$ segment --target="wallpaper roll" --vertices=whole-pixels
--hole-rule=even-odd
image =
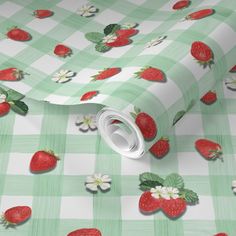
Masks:
[[[54,104],[69,105],[84,105],[92,103],[104,106],[97,115],[97,124],[102,136],[112,149],[124,156],[132,158],[140,158],[158,140],[165,135],[172,126],[207,92],[215,86],[235,64],[236,46],[236,34],[235,30],[236,14],[236,4],[234,0],[209,0],[201,2],[195,1],[164,1],[147,1],[143,4],[138,4],[133,1],[116,1],[112,4],[99,1],[93,1],[94,5],[87,5],[87,11],[82,11],[87,1],[54,1],[51,8],[55,13],[49,18],[43,19],[39,17],[24,25],[25,13],[28,9],[7,21],[0,22],[1,33],[7,33],[1,53],[0,68],[0,78],[2,84],[23,94],[27,97]],[[7,30],[15,24],[19,32]]]

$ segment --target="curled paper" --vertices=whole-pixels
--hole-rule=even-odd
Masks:
[[[137,159],[143,156],[155,142],[168,132],[196,102],[219,81],[223,79],[225,75],[235,63],[236,47],[236,34],[235,29],[236,15],[233,1],[224,2],[220,1],[214,1],[194,2],[180,11],[173,6],[174,1],[152,1],[139,7],[136,14],[127,13],[127,17],[131,23],[127,24],[125,16],[120,18],[119,10],[127,7],[123,1],[119,1],[109,14],[98,1],[96,7],[99,11],[84,19],[94,26],[84,27],[76,25],[69,34],[62,37],[64,45],[56,46],[51,32],[46,43],[40,38],[38,43],[33,46],[36,39],[34,26],[29,25],[24,28],[32,37],[26,42],[12,42],[12,38],[6,39],[6,48],[13,44],[21,48],[18,53],[12,53],[15,60],[11,60],[7,57],[1,59],[1,69],[15,68],[14,73],[10,80],[3,72],[0,78],[2,84],[19,92],[30,98],[55,104],[68,105],[84,105],[92,103],[104,106],[97,115],[97,124],[102,136],[112,149],[124,156]],[[146,19],[142,21],[139,16],[148,9],[153,11],[155,6],[155,12]],[[38,33],[44,34],[43,25],[39,25]],[[82,16],[76,13],[71,13],[75,19]],[[27,52],[31,51],[32,58],[28,59]],[[73,6],[68,3],[67,8],[73,10]],[[56,47],[47,47],[48,42]],[[59,2],[56,7],[62,7]],[[23,75],[23,71],[28,74]]]

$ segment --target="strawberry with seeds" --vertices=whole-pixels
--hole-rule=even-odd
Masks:
[[[98,229],[94,228],[81,228],[83,229],[79,229],[72,232],[67,235],[68,236],[102,236],[101,232]]]
[[[64,57],[64,58],[71,55],[72,54],[72,50],[68,47],[62,44],[58,44],[54,49],[54,54],[60,57]]]
[[[39,10],[35,10],[33,13],[33,15],[37,18],[41,19],[49,17],[53,15],[54,13],[52,11],[48,10],[41,9]]]
[[[0,80],[5,81],[16,81],[22,79],[25,73],[22,71],[16,68],[8,68],[6,69],[0,70]]]
[[[115,32],[115,33],[118,37],[122,37],[127,38],[131,37],[135,35],[139,32],[137,29],[131,28],[129,29],[120,29]]]
[[[173,5],[172,9],[177,10],[178,10],[188,7],[190,5],[190,1],[188,0],[181,0],[177,2]]]
[[[7,227],[12,226],[18,225],[25,222],[27,220],[31,217],[32,211],[30,207],[26,206],[17,206],[9,209],[4,212],[2,218],[2,224]]]
[[[218,233],[213,236],[228,236],[228,234],[224,233]]]
[[[144,112],[141,112],[140,108],[134,107],[134,111],[136,112],[132,112],[130,113],[131,115],[135,120],[136,125],[138,126],[145,140],[149,141],[156,137],[157,132],[157,128],[156,124],[154,120],[151,116]]]
[[[170,147],[168,138],[163,137],[157,141],[150,149],[150,151],[156,158],[160,159],[164,157],[169,151]]]
[[[7,37],[10,39],[17,41],[28,41],[32,38],[30,34],[27,32],[17,27],[15,27],[11,29],[7,32]]]
[[[215,10],[214,12],[214,9],[204,9],[202,10],[201,10],[191,13],[187,16],[186,15],[185,20],[196,20],[204,18],[213,14],[214,14]]]
[[[45,151],[41,150],[43,151],[37,151],[33,156],[30,163],[30,168],[31,172],[35,173],[39,173],[49,171],[55,168],[59,159],[54,153],[53,151]]]
[[[154,67],[145,67],[143,68],[139,71],[140,72],[135,73],[137,78],[141,78],[149,81],[153,81],[164,82],[166,81],[164,73],[159,69]]]
[[[221,158],[222,161],[222,147],[217,143],[213,141],[206,139],[198,139],[195,143],[195,147],[198,152],[205,158],[208,160],[214,160],[218,158]]]
[[[125,46],[131,43],[132,42],[128,39],[130,38],[122,37],[118,37],[112,42],[106,42],[105,45],[111,47],[116,47]]]
[[[80,101],[86,101],[91,99],[97,95],[98,95],[99,91],[88,91],[90,92],[86,92],[85,95],[84,93],[80,99]]]
[[[107,68],[102,71],[101,71],[96,75],[92,76],[93,80],[91,81],[102,80],[103,80],[111,77],[121,72],[121,68],[114,67],[112,68]]]
[[[230,72],[233,73],[235,73],[236,71],[236,64],[235,66],[231,68]]]
[[[198,61],[201,66],[202,64],[204,68],[208,66],[211,68],[211,64],[213,64],[214,63],[213,58],[213,53],[210,47],[204,43],[200,41],[194,41],[196,42],[192,43],[191,50],[191,55]]]
[[[176,218],[181,216],[186,210],[186,202],[185,200],[181,198],[176,198],[178,199],[171,199],[169,200],[163,199],[162,206],[162,210],[168,217],[172,218]]]
[[[0,103],[0,117],[5,115],[9,112],[11,107],[9,103],[7,102],[4,102]]]
[[[211,91],[207,92],[200,100],[202,100],[200,101],[207,105],[210,105],[216,102],[217,98],[217,94],[213,91]]]

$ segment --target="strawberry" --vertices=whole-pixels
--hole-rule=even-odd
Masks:
[[[52,11],[48,10],[44,10],[40,9],[41,10],[35,10],[33,13],[33,15],[37,18],[41,19],[49,17],[53,15],[54,13]]]
[[[135,122],[136,124],[139,128],[145,140],[151,140],[156,136],[157,132],[157,127],[155,122],[151,116],[144,112],[141,112],[140,109],[135,107],[135,109],[134,107],[135,113],[133,112],[129,113],[133,116],[134,119],[135,117]]]
[[[204,69],[207,66],[211,67],[211,65],[213,62],[213,53],[210,47],[204,43],[200,41],[194,41],[196,42],[192,43],[191,50],[191,55],[201,64],[199,65],[203,65]]]
[[[201,101],[202,102],[207,105],[210,105],[214,103],[214,101],[215,103],[217,99],[217,95],[214,91],[210,91],[208,92],[200,99]]]
[[[118,47],[128,45],[131,41],[130,42],[129,38],[121,37],[116,37],[118,38],[114,41],[109,43],[107,42],[104,44],[109,47]]]
[[[228,234],[224,233],[218,233],[213,236],[228,236]]]
[[[164,74],[160,69],[152,67],[146,67],[140,70],[140,71],[136,73],[137,77],[140,78],[147,80],[152,81],[164,82],[165,80],[165,76]]]
[[[157,141],[150,149],[150,151],[155,157],[161,159],[159,158],[163,158],[169,151],[170,147],[168,138],[165,138],[163,137]]]
[[[0,70],[0,80],[5,81],[14,81],[22,79],[24,75],[24,72],[16,68],[8,68],[6,69]]]
[[[236,72],[236,64],[235,66],[231,68],[230,72],[232,73]]]
[[[221,158],[222,153],[222,149],[220,145],[217,143],[210,140],[204,139],[198,139],[195,143],[195,147],[198,152],[205,158],[209,160],[212,159]]]
[[[97,229],[95,228],[82,228],[84,229],[79,229],[72,232],[67,235],[68,236],[102,236],[101,232]]]
[[[53,151],[45,151],[41,150],[43,151],[37,151],[33,156],[30,163],[30,168],[31,172],[38,173],[48,171],[54,169],[56,166],[57,162],[59,159],[54,153]]]
[[[13,207],[5,211],[2,217],[2,223],[7,227],[12,225],[12,226],[20,224],[24,222],[30,218],[32,212],[30,207],[26,206],[15,206],[17,207]]]
[[[201,10],[191,13],[187,16],[184,18],[187,20],[196,20],[201,19],[208,16],[212,15],[214,13],[214,9],[205,9]]]
[[[86,92],[85,95],[84,93],[80,99],[80,101],[84,101],[89,100],[96,96],[99,92],[100,91],[88,91],[90,92]]]
[[[152,197],[152,193],[149,191],[145,191],[141,196],[139,200],[139,208],[141,212],[148,214],[153,213],[161,209],[161,207],[163,199],[159,198],[159,199]]]
[[[182,0],[177,2],[173,5],[172,9],[177,10],[178,10],[188,7],[190,5],[190,1],[188,0]]]
[[[27,32],[19,28],[15,27],[13,28],[7,32],[7,37],[13,40],[18,41],[28,41],[32,38],[30,34]]]
[[[54,49],[54,54],[60,57],[64,57],[64,58],[71,55],[72,54],[72,50],[68,47],[62,44],[58,44]]]
[[[121,72],[121,68],[113,67],[115,68],[109,68],[105,69],[102,71],[100,71],[97,75],[91,76],[93,77],[93,81],[96,80],[103,80],[113,76]]]
[[[133,28],[129,28],[131,29],[120,29],[115,32],[115,33],[118,37],[122,37],[127,38],[131,37],[137,34],[138,32],[138,30]]]
[[[0,103],[0,117],[5,115],[9,112],[11,107],[9,103],[7,102],[4,102]]]
[[[168,217],[172,218],[176,218],[180,216],[186,211],[186,207],[187,205],[185,200],[181,198],[176,198],[178,199],[171,199],[169,200],[163,199],[161,206],[162,206],[162,210]]]

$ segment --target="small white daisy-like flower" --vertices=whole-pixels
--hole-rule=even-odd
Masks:
[[[85,17],[89,17],[94,15],[94,14],[97,10],[97,8],[92,5],[88,4],[85,5],[84,5],[78,10],[78,14]]]
[[[233,180],[232,183],[232,189],[235,194],[236,192],[236,180]]]
[[[88,176],[86,179],[85,185],[87,189],[89,189],[90,191],[97,192],[98,190],[98,186],[101,190],[105,191],[109,189],[110,189],[111,185],[111,178],[107,175],[103,175],[99,173],[100,174],[95,174],[91,176]]]
[[[7,97],[6,96],[5,94],[0,94],[0,103],[4,103],[5,102]]]
[[[114,42],[117,38],[118,37],[114,34],[110,34],[106,36],[105,36],[102,41],[104,43],[110,43]]]
[[[137,23],[128,22],[128,23],[121,24],[123,25],[121,27],[124,29],[128,29],[135,28],[137,25]]]
[[[177,199],[179,196],[179,190],[177,188],[169,187],[156,186],[155,188],[151,188],[150,192],[151,192],[153,197],[159,199],[157,198],[162,198],[168,200],[173,199]]]
[[[79,130],[83,132],[87,132],[88,130],[95,131],[97,129],[96,122],[96,116],[94,115],[82,115],[78,116],[75,124],[78,126],[79,126]]]
[[[152,197],[159,199],[157,198],[163,198],[164,195],[165,197],[166,192],[165,187],[159,186],[154,187],[156,188],[151,188],[150,192],[152,193]]]
[[[228,89],[236,91],[236,78],[229,78],[225,79],[225,84]]]
[[[146,48],[149,48],[157,45],[163,42],[163,40],[168,36],[161,36],[157,38],[152,40],[146,44]]]
[[[179,190],[177,188],[171,187],[167,187],[166,190],[166,192],[169,197],[170,198],[175,199],[179,198]]]
[[[64,83],[72,79],[70,78],[73,77],[75,73],[68,70],[60,70],[60,71],[56,73],[52,79],[54,81],[58,83]]]

